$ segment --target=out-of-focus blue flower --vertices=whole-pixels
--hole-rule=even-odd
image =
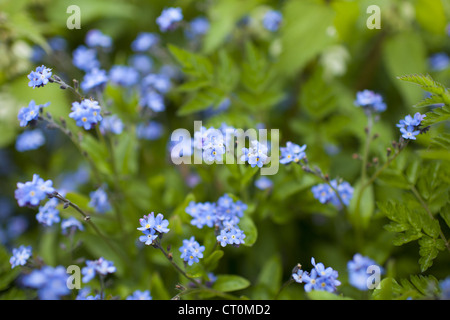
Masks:
[[[96,296],[90,295],[91,291],[90,287],[87,287],[80,289],[77,295],[76,300],[102,300],[102,299],[99,294],[94,295]]]
[[[276,10],[270,10],[268,11],[267,11],[263,18],[263,26],[268,30],[272,32],[274,32],[278,30],[282,22],[283,18],[282,13]]]
[[[150,57],[145,54],[134,54],[136,55],[132,55],[129,59],[129,63],[134,69],[143,74],[145,74],[149,73],[152,69],[153,65],[153,61],[151,57]]]
[[[147,51],[159,42],[159,35],[155,33],[145,32],[141,32],[132,43],[131,46],[132,50],[136,52],[142,52]]]
[[[86,267],[83,267],[81,271],[83,275],[84,275],[82,279],[83,283],[87,283],[92,280],[95,276],[97,274],[98,274],[102,276],[106,276],[107,274],[111,274],[116,272],[116,268],[113,263],[114,262],[106,260],[102,257],[98,258],[100,259],[94,260],[87,260],[86,263]]]
[[[84,77],[83,80],[80,85],[83,91],[87,92],[95,88],[96,89],[102,90],[105,84],[107,83],[109,79],[105,70],[96,68],[92,68]]]
[[[143,88],[147,90],[153,90],[158,92],[162,94],[165,94],[171,89],[172,85],[170,78],[166,75],[161,73],[157,74],[158,73],[152,73],[143,78],[142,83]]]
[[[105,213],[111,210],[111,205],[109,201],[108,196],[104,188],[101,187],[96,190],[90,193],[90,200],[88,204],[88,206],[92,208],[98,213]]]
[[[178,23],[179,22],[183,20],[183,18],[182,9],[178,7],[176,8],[171,7],[163,10],[160,16],[156,19],[156,23],[157,23],[160,29],[160,31],[164,32],[173,30],[177,27]]]
[[[100,67],[100,63],[97,58],[97,51],[92,48],[88,48],[84,45],[80,45],[73,51],[72,58],[72,62],[74,66],[83,71],[87,72],[93,69],[97,69]]]
[[[68,275],[65,268],[62,266],[53,267],[49,266],[45,266],[40,269],[35,269],[29,274],[24,276],[22,281],[24,286],[36,289],[38,294],[39,299],[44,300],[59,300],[64,296],[69,294],[70,290],[67,285]]]
[[[41,87],[47,84],[52,75],[51,69],[46,67],[47,66],[42,65],[42,66],[37,67],[35,71],[33,71],[27,76],[30,81],[29,80],[28,86],[33,88],[40,87]]]
[[[54,198],[52,198],[46,202],[44,206],[39,207],[39,210],[36,216],[37,221],[45,226],[50,226],[54,224],[55,223],[59,223],[60,221],[59,211],[57,207],[59,203],[58,199]]]
[[[72,111],[69,115],[69,117],[75,120],[77,125],[78,126],[82,127],[86,130],[89,130],[97,123],[102,120],[101,112],[101,108],[96,100],[92,100],[86,99],[80,102],[77,101],[72,103]]]
[[[65,51],[67,48],[67,40],[60,36],[54,36],[48,40],[48,43],[52,50],[57,51]]]
[[[76,230],[83,231],[84,231],[84,228],[81,222],[75,218],[74,217],[70,217],[68,218],[63,220],[61,223],[62,234],[65,235],[66,235],[70,234]]]
[[[34,129],[36,130],[25,131],[19,135],[17,136],[16,141],[15,147],[17,151],[22,152],[38,149],[40,147],[45,144],[45,137],[43,133],[40,129]]]
[[[147,107],[151,110],[155,112],[161,112],[165,110],[165,108],[164,97],[159,93],[155,91],[148,91],[141,96],[140,103],[142,106]]]
[[[362,107],[366,110],[370,111],[371,112],[379,113],[385,111],[387,107],[383,100],[382,96],[380,94],[373,92],[375,91],[367,90],[368,89],[361,91],[357,92],[356,97],[356,99],[354,103],[356,107]]]
[[[347,267],[349,283],[354,287],[360,290],[364,291],[368,290],[367,280],[370,275],[368,272],[368,268],[371,266],[376,266],[380,268],[380,272],[385,272],[382,268],[378,266],[376,262],[368,257],[362,255],[357,252],[353,257],[353,259],[347,262]]]
[[[298,163],[306,157],[306,155],[304,151],[306,149],[306,145],[300,146],[289,141],[289,142],[286,143],[286,147],[280,147],[281,155],[280,163],[285,164],[287,164],[293,162]]]
[[[183,245],[178,249],[181,253],[181,259],[182,259],[189,265],[200,262],[199,261],[199,259],[203,258],[203,252],[205,249],[205,247],[200,245],[195,239],[193,235],[189,240],[183,240]]]
[[[138,71],[131,67],[123,65],[114,65],[109,72],[109,79],[111,83],[119,85],[125,87],[129,87],[133,86],[137,84],[139,80],[139,75]]]
[[[100,130],[102,134],[105,134],[109,132],[115,134],[121,134],[123,131],[124,125],[121,119],[116,115],[112,115],[107,117],[103,118],[100,124]]]
[[[152,300],[152,297],[149,290],[142,291],[138,290],[136,290],[131,295],[126,298],[126,300]]]
[[[447,54],[443,52],[438,52],[440,53],[436,53],[429,57],[428,61],[431,69],[433,71],[441,71],[449,67],[450,62],[450,58]]]
[[[205,17],[197,17],[190,22],[188,27],[185,32],[187,38],[192,39],[206,34],[210,28],[210,24],[209,20]]]
[[[450,277],[448,277],[442,281],[441,280],[439,284],[440,294],[440,299],[443,300],[450,300]]]
[[[38,206],[41,201],[47,198],[47,196],[54,192],[52,185],[54,183],[50,180],[45,181],[36,174],[34,174],[32,180],[24,183],[17,183],[17,188],[15,191],[15,197],[18,202],[18,205],[22,207],[25,206]]]
[[[263,176],[255,180],[255,185],[258,189],[263,190],[269,189],[273,187],[273,181],[267,177],[265,176]]]
[[[88,31],[85,38],[85,42],[87,46],[92,48],[95,47],[99,47],[108,49],[111,48],[112,44],[112,39],[110,36],[103,34],[100,30],[96,29],[93,29]]]
[[[147,123],[141,123],[137,125],[136,130],[136,134],[139,139],[150,140],[154,140],[158,139],[162,136],[164,128],[163,125],[155,121],[151,121]]]
[[[18,115],[18,120],[20,121],[19,126],[23,127],[27,126],[29,123],[34,121],[38,119],[41,109],[50,105],[50,101],[45,104],[41,105],[36,105],[35,101],[31,100],[28,106],[29,107],[23,107],[19,110]]]
[[[10,259],[11,268],[15,268],[17,266],[24,266],[32,255],[32,248],[31,246],[27,246],[21,245],[21,246],[12,250],[12,255]]]

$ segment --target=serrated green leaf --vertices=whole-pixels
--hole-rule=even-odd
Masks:
[[[434,105],[438,104],[442,104],[444,103],[444,99],[441,96],[437,95],[433,95],[427,98],[426,98],[413,106],[413,107],[418,108]]]
[[[224,92],[218,88],[212,87],[208,87],[202,89],[194,94],[194,96],[177,111],[177,115],[182,116],[201,111],[214,106],[220,103],[226,97]]]
[[[212,79],[213,71],[213,66],[209,59],[203,56],[186,50],[171,44],[169,44],[168,48],[170,52],[182,67],[185,74],[198,78],[207,79]]]
[[[432,266],[434,260],[437,256],[440,250],[442,250],[446,247],[442,239],[433,239],[430,237],[426,236],[419,240],[420,249],[419,250],[420,257],[419,262],[422,272],[426,271],[428,268]]]

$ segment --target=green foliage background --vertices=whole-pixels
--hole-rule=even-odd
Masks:
[[[23,130],[18,126],[17,111],[32,99],[39,103],[52,101],[47,110],[57,119],[68,115],[74,96],[52,85],[37,89],[28,88],[26,75],[36,67],[29,60],[32,45],[37,44],[50,51],[45,39],[58,35],[67,39],[70,48],[68,54],[46,63],[56,73],[80,80],[83,74],[70,64],[71,51],[84,42],[86,31],[97,27],[114,39],[114,50],[104,62],[104,68],[127,62],[131,43],[140,31],[157,32],[156,18],[165,6],[181,6],[186,22],[202,14],[210,19],[211,29],[199,43],[187,41],[181,29],[162,35],[163,53],[155,63],[169,63],[180,67],[184,77],[168,95],[167,110],[157,118],[164,124],[165,134],[160,140],[152,142],[138,141],[133,132],[140,115],[136,111],[137,97],[108,84],[104,99],[110,102],[110,109],[127,122],[127,130],[115,140],[114,158],[93,135],[85,133],[81,146],[93,161],[104,182],[114,190],[115,212],[105,215],[92,214],[92,218],[118,250],[113,250],[90,229],[76,235],[81,244],[71,255],[59,245],[65,240],[58,227],[46,228],[37,225],[33,209],[14,207],[15,214],[26,216],[30,223],[27,231],[0,249],[0,299],[25,299],[33,296],[14,284],[19,272],[9,266],[10,248],[22,244],[32,245],[34,253],[50,265],[84,264],[82,259],[95,259],[101,256],[114,262],[118,270],[109,283],[108,294],[122,298],[136,290],[150,289],[154,299],[168,299],[177,294],[175,284],[186,282],[156,249],[136,247],[138,219],[149,212],[162,212],[170,221],[171,231],[162,243],[172,246],[175,261],[182,240],[193,235],[212,252],[214,240],[212,231],[199,230],[189,224],[190,218],[183,210],[191,200],[213,202],[227,192],[249,205],[243,227],[247,234],[247,245],[221,249],[187,272],[192,275],[204,276],[209,270],[220,276],[215,289],[251,299],[273,299],[297,262],[308,268],[312,257],[337,270],[342,283],[337,296],[316,292],[307,295],[300,285],[291,285],[282,291],[279,299],[325,299],[346,297],[356,299],[396,299],[436,297],[438,282],[449,275],[450,256],[442,237],[449,239],[450,212],[449,195],[450,170],[448,118],[450,114],[447,88],[450,77],[450,68],[434,73],[428,63],[428,57],[437,52],[450,52],[450,39],[446,32],[450,14],[450,2],[445,0],[313,1],[214,0],[208,1],[76,1],[81,10],[81,30],[68,30],[66,9],[73,1],[6,1],[0,2],[0,144],[2,156],[0,195],[13,200],[17,181],[29,181],[34,172],[54,181],[57,189],[60,174],[73,171],[88,162],[66,136],[54,130],[51,143],[37,150],[20,153],[14,149],[15,137]],[[293,166],[280,166],[278,174],[269,177],[275,182],[272,190],[259,191],[253,183],[260,173],[245,166],[194,165],[178,166],[171,164],[167,147],[171,132],[178,128],[186,128],[193,134],[193,120],[202,120],[204,125],[218,127],[222,123],[241,128],[253,128],[262,123],[267,128],[280,129],[282,146],[288,141],[307,145],[308,160],[332,178],[340,177],[357,187],[361,176],[361,161],[352,156],[363,153],[367,121],[364,112],[353,104],[356,91],[370,89],[382,94],[388,107],[373,127],[378,136],[370,145],[369,160],[377,157],[380,168],[387,160],[386,149],[401,136],[394,125],[407,114],[428,112],[426,120],[431,129],[408,145],[363,193],[360,213],[356,212],[353,203],[345,213],[318,202],[309,189],[321,180]],[[386,269],[381,288],[366,294],[348,285],[346,264],[356,252],[369,256]],[[261,18],[269,7],[283,12],[283,23],[279,32],[271,33],[262,27]],[[89,192],[99,186],[93,176],[90,183],[66,197],[88,211]],[[381,8],[381,29],[368,29],[366,8],[374,3]],[[191,172],[201,176],[201,183],[190,189],[185,179]],[[210,112],[226,98],[231,98],[231,106],[224,112]],[[62,218],[79,215],[69,207],[61,212]],[[208,292],[182,298],[213,298]],[[81,131],[72,122],[66,121],[73,132]],[[246,15],[252,19],[245,26],[240,22]],[[371,174],[377,169],[375,164],[367,170]],[[436,103],[444,103],[443,107],[429,107]],[[425,101],[427,91],[434,95]]]

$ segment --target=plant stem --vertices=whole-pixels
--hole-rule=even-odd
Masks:
[[[280,288],[274,298],[274,300],[278,300],[280,294],[286,287],[295,282],[295,280],[293,279],[289,279],[291,280],[286,281]]]
[[[181,267],[177,265],[169,255],[162,247],[160,243],[158,237],[158,240],[152,245],[156,248],[159,249],[177,271],[187,279],[197,286],[198,288],[209,292],[226,299],[235,300],[240,298],[238,298],[233,295],[213,289],[205,285],[193,278],[188,275]],[[180,297],[181,294],[176,295]]]
[[[433,215],[431,211],[426,203],[414,185],[410,185],[411,190],[420,203],[432,220],[436,220]],[[443,230],[439,230],[440,238],[443,240],[448,251],[450,252],[450,245],[442,231]]]

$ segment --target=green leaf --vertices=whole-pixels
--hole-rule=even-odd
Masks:
[[[429,97],[424,99],[418,103],[414,105],[415,108],[419,108],[427,106],[429,106],[437,104],[441,104],[445,103],[443,98],[441,96],[437,95],[432,95]]]
[[[169,300],[171,297],[165,286],[165,285],[159,273],[155,272],[154,272],[151,279],[151,288],[152,298],[156,300]]]
[[[194,94],[194,95],[188,102],[181,106],[179,110],[177,111],[177,115],[182,116],[201,111],[219,104],[226,96],[224,92],[218,88],[214,87],[207,87],[203,88]]]
[[[211,271],[215,270],[221,258],[223,257],[224,253],[222,250],[216,250],[206,258],[205,259],[203,263],[206,270]]]
[[[422,122],[423,125],[426,126],[432,125],[441,122],[445,121],[450,120],[450,108],[448,105],[444,105],[444,106],[436,108],[431,111],[426,113],[426,117]]]
[[[126,175],[135,174],[138,169],[138,145],[137,140],[135,135],[130,132],[125,132],[117,137],[117,141],[114,145],[113,150],[117,169],[119,174]]]
[[[415,3],[415,16],[417,21],[421,26],[425,30],[432,33],[441,35],[445,35],[445,29],[447,24],[447,20],[442,2],[442,1],[417,0]]]
[[[217,278],[212,287],[214,289],[223,292],[228,292],[240,290],[244,289],[250,286],[250,282],[246,279],[242,277],[235,275],[218,275]]]
[[[82,139],[80,143],[81,147],[88,155],[92,160],[100,171],[111,176],[112,172],[111,167],[108,161],[109,157],[108,151],[105,145],[101,143],[94,137],[88,134],[84,134]]]
[[[309,292],[308,291],[307,295],[310,300],[354,300],[348,297],[344,297],[343,295],[339,295],[334,293],[329,292],[320,290],[313,290]]]
[[[266,260],[258,276],[257,285],[262,285],[270,290],[270,292],[274,293],[278,292],[281,285],[283,271],[281,259],[279,254],[274,254],[270,259]]]
[[[439,252],[445,249],[445,242],[441,239],[434,239],[430,237],[426,236],[419,240],[420,249],[419,250],[420,257],[419,262],[422,272],[426,271],[428,268],[432,266],[434,260],[437,256]]]
[[[373,214],[375,205],[374,200],[374,196],[373,185],[369,185],[363,190],[361,195],[361,182],[356,182],[354,188],[354,195],[350,202],[349,208],[350,218],[356,226],[358,225],[366,229],[369,225],[370,220]]]
[[[184,73],[191,76],[205,80],[212,80],[213,70],[213,66],[209,59],[199,54],[193,53],[184,49],[183,49],[169,43],[168,48],[172,55],[182,67]]]
[[[387,168],[379,175],[378,180],[379,181],[386,185],[393,187],[407,190],[410,189],[410,184],[401,172],[397,170]]]
[[[244,239],[245,243],[243,244],[246,246],[251,246],[256,242],[258,234],[256,226],[253,221],[248,215],[244,215],[240,220],[239,225],[240,228],[244,233],[246,237]]]

